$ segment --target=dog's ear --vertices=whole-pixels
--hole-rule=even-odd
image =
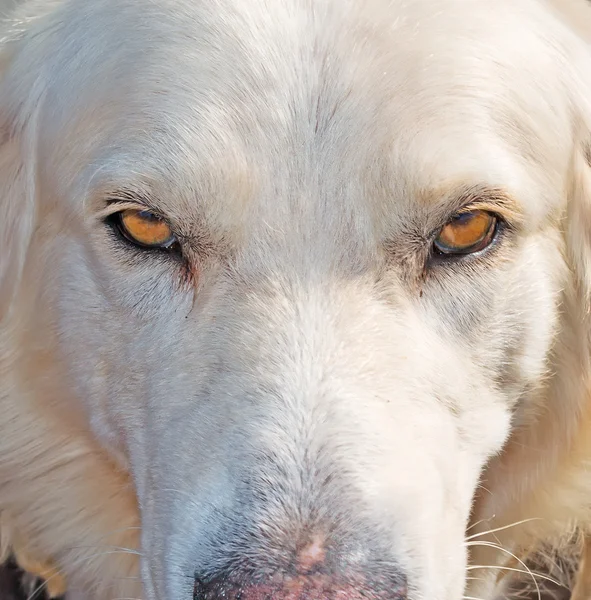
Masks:
[[[591,308],[591,139],[586,140],[578,140],[574,151],[571,168],[571,176],[569,181],[567,214],[565,230],[567,250],[577,283],[577,291],[583,303],[583,310],[586,314]],[[585,125],[582,130],[586,129]]]
[[[591,308],[591,140],[579,142],[580,146],[575,149],[571,168],[572,172],[569,184],[566,229],[566,240],[567,250],[576,280],[579,294],[583,303],[583,310],[586,314]]]
[[[572,129],[574,142],[570,176],[567,192],[568,202],[565,230],[567,253],[576,281],[576,292],[585,318],[590,321],[591,309],[591,4],[585,0],[550,0],[561,19],[576,37],[575,49],[567,48],[566,52],[568,64],[565,72],[568,79],[565,86],[570,92],[569,101],[573,111]],[[590,337],[587,341],[591,342],[591,324]]]
[[[36,220],[36,170],[37,122],[44,95],[47,75],[44,71],[43,62],[49,53],[43,44],[52,28],[52,18],[65,0],[20,0],[14,3],[9,15],[0,15],[0,323],[4,324],[19,284]]]
[[[19,284],[35,222],[35,154],[32,147],[33,123],[17,123],[14,99],[16,73],[12,73],[17,54],[16,43],[0,42],[0,323],[4,323],[10,311],[11,303]],[[26,105],[26,99],[22,99],[22,104]]]
[[[19,140],[3,130],[0,142],[0,323],[9,315],[11,302],[19,283],[34,225],[35,211],[33,177],[27,170]]]

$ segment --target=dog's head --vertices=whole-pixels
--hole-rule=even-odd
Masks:
[[[10,25],[0,90],[0,276],[2,312],[3,412],[35,414],[37,427],[67,427],[70,438],[92,439],[133,482],[141,514],[143,581],[149,599],[371,598],[459,600],[466,582],[466,527],[483,468],[503,447],[514,428],[526,428],[537,417],[555,371],[552,354],[569,314],[584,319],[589,286],[589,65],[586,45],[543,2],[520,0],[427,2],[346,1],[332,2],[225,0],[215,2],[112,0],[36,3]],[[36,530],[19,508],[18,444],[12,437],[10,454],[0,442],[0,462],[12,478],[0,491],[0,502]],[[586,361],[586,333],[576,350],[579,363]],[[76,573],[63,547],[57,561]],[[16,420],[0,426],[3,439]]]

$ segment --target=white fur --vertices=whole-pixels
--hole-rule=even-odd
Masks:
[[[30,0],[6,22],[0,62],[0,507],[5,552],[17,531],[30,553],[62,571],[72,597],[96,600],[126,597],[166,600],[191,598],[193,574],[217,573],[235,547],[254,570],[287,568],[282,556],[311,530],[324,532],[346,569],[371,572],[375,553],[408,578],[410,600],[493,599],[512,556],[523,557],[573,527],[588,530],[591,492],[589,387],[591,62],[587,43],[591,10],[582,1],[506,0],[323,0],[214,0]],[[462,263],[424,263],[431,236],[461,205],[462,199],[499,213],[511,227],[491,252]],[[165,214],[184,241],[184,266],[164,255],[141,254],[113,238],[102,218],[112,197],[122,193]],[[512,554],[486,544],[465,546],[466,529],[476,542],[493,540]]]

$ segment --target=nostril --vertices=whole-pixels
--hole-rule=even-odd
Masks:
[[[226,579],[218,579],[208,582],[196,579],[193,600],[350,600],[407,600],[407,588],[405,579],[398,577],[376,583],[364,578],[343,582],[331,577],[319,575],[280,578],[274,577],[268,581],[252,583],[246,582],[236,582]]]

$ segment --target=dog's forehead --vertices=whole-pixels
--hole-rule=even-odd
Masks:
[[[146,3],[139,12],[135,0],[111,1],[92,3],[72,3],[72,17],[96,42],[89,48],[62,43],[60,53],[77,52],[76,58],[56,55],[55,87],[65,97],[75,96],[80,117],[77,135],[88,137],[88,126],[95,127],[103,154],[115,151],[119,178],[142,172],[163,189],[156,192],[169,210],[186,213],[195,198],[213,198],[219,216],[232,205],[242,210],[257,198],[272,198],[279,213],[283,202],[339,198],[343,205],[359,191],[380,208],[386,200],[391,215],[411,197],[434,198],[421,192],[458,180],[508,187],[518,195],[531,184],[522,177],[532,167],[530,159],[556,164],[558,122],[567,119],[561,106],[552,105],[558,78],[556,61],[551,59],[531,20],[545,16],[530,11],[528,27],[520,10],[536,5],[528,0],[504,1],[493,6],[483,0],[447,0],[434,11],[430,1],[342,0],[338,2],[223,0],[211,3],[168,0]],[[55,128],[72,114],[71,101],[63,117],[50,120]],[[67,67],[74,59],[86,64],[75,72]],[[530,156],[527,166],[514,158],[525,153]]]

